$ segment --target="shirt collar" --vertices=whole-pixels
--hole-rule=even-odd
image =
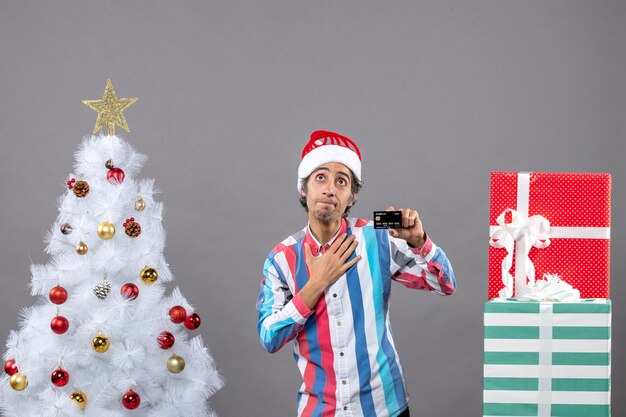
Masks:
[[[343,218],[342,216],[340,228],[330,241],[326,245],[322,245],[314,236],[311,231],[310,226],[310,222],[306,228],[306,235],[303,242],[309,244],[313,256],[317,256],[321,252],[323,253],[326,249],[332,245],[338,236],[346,232],[347,230],[347,222],[344,216]]]

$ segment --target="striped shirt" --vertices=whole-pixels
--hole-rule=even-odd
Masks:
[[[411,248],[404,240],[391,237],[386,229],[374,229],[372,221],[353,218],[344,219],[337,235],[323,248],[311,234],[308,226],[277,245],[269,254],[264,264],[264,276],[257,302],[258,319],[257,330],[262,344],[267,351],[274,352],[293,339],[294,356],[303,378],[297,401],[299,417],[356,416],[379,417],[396,416],[408,407],[408,401],[402,367],[393,341],[388,312],[391,281],[396,281],[407,287],[432,291],[440,295],[451,295],[455,291],[456,283],[451,265],[444,252],[428,238],[421,248]],[[342,233],[353,234],[359,243],[351,258],[360,254],[362,259],[325,290],[312,311],[300,298],[299,291],[308,282],[303,243],[310,244],[314,256],[323,251]]]

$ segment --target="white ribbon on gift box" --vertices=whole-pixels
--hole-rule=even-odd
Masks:
[[[519,295],[529,284],[533,285],[535,281],[535,267],[528,255],[532,247],[545,248],[550,244],[550,238],[606,239],[610,239],[610,227],[550,227],[550,221],[539,215],[528,217],[530,184],[530,172],[519,172],[518,176],[517,189],[517,210],[507,209],[501,213],[497,220],[498,225],[490,227],[490,243],[493,247],[506,249],[507,253],[502,262],[502,281],[504,286],[499,295],[508,298]],[[512,265],[512,257],[515,249],[515,280],[509,272]],[[512,215],[512,223],[505,223],[505,214],[510,211]],[[515,293],[514,290],[513,281],[515,281]]]
[[[539,344],[538,405],[537,417],[550,417],[552,404],[552,376],[553,328],[553,301],[566,302],[580,302],[580,292],[569,284],[561,280],[557,274],[551,274],[545,273],[542,278],[522,289],[522,294],[515,300],[520,301],[533,301],[540,302],[540,323]]]
[[[540,303],[540,335],[539,356],[538,395],[538,417],[549,417],[553,414],[551,412],[552,398],[552,352],[553,348],[552,344],[553,316],[553,307],[552,303]]]
[[[543,279],[537,279],[535,283],[521,289],[521,293],[516,299],[517,301],[548,302],[576,302],[581,301],[579,290],[574,288],[569,284],[561,280],[557,274],[549,274],[547,273],[543,275]]]
[[[502,278],[505,286],[499,296],[509,298],[513,296],[513,277],[509,272],[512,265],[514,246],[516,255],[515,281],[516,295],[520,295],[518,289],[522,289],[522,282],[525,286],[527,276],[531,285],[535,283],[535,270],[534,265],[528,256],[530,251],[531,247],[544,248],[551,244],[548,235],[550,227],[550,222],[540,215],[535,215],[530,218],[511,209],[507,209],[496,219],[499,226],[490,236],[490,245],[497,248],[505,248],[507,253],[502,263]],[[506,223],[505,218],[507,211],[511,213],[512,219],[511,223]]]

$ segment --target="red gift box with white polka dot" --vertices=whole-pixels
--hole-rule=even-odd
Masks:
[[[538,214],[546,218],[552,227],[610,228],[610,204],[611,176],[607,174],[569,173],[530,173],[530,180],[528,200],[528,217]],[[537,280],[545,273],[558,274],[561,279],[580,291],[581,298],[609,298],[610,282],[610,239],[590,238],[551,238],[549,246],[541,249],[532,247],[528,255],[535,267]],[[493,172],[491,176],[490,211],[490,226],[497,226],[496,219],[504,210],[517,208],[518,173],[508,172]],[[502,279],[502,262],[506,254],[506,249],[489,246],[489,274],[488,299],[496,298],[504,286]],[[509,273],[514,274],[515,268],[514,264]]]

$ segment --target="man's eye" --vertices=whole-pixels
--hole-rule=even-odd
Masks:
[[[316,177],[317,180],[322,180],[324,179],[324,175],[320,174],[319,173]]]
[[[347,184],[346,180],[344,179],[338,179],[337,183],[341,186],[346,186]]]

